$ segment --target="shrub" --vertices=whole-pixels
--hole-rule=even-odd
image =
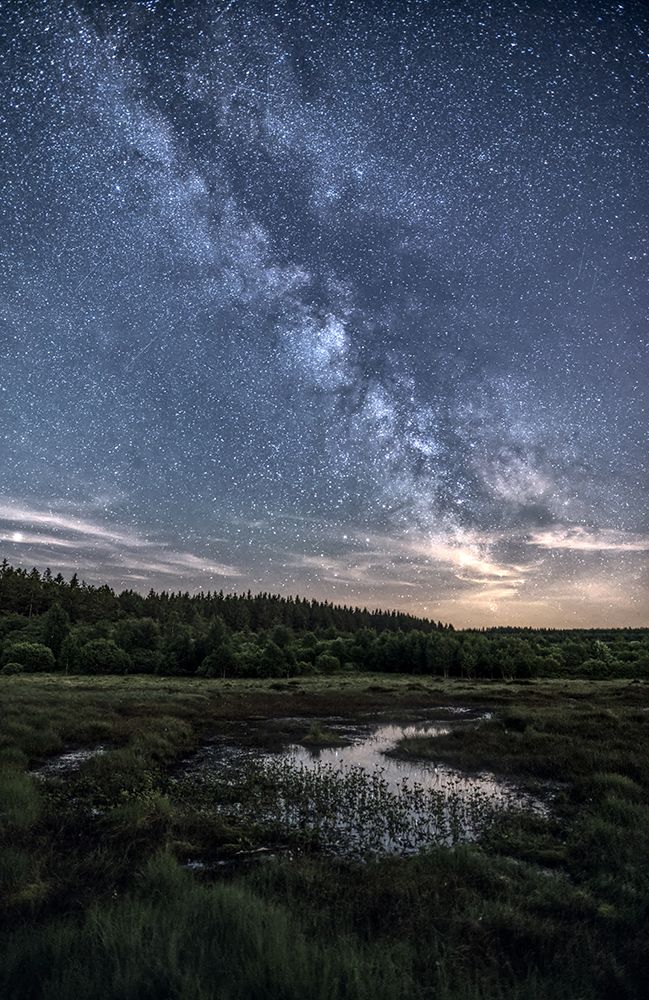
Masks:
[[[223,677],[236,675],[238,668],[238,662],[236,654],[232,648],[228,643],[224,644],[204,658],[199,667],[197,672],[201,675],[207,677]]]
[[[19,642],[11,645],[5,650],[3,657],[4,663],[20,664],[27,672],[50,671],[55,668],[55,658],[51,649],[43,644],[34,642]]]
[[[575,676],[597,679],[601,679],[610,677],[612,673],[611,665],[607,662],[599,659],[587,659],[577,668],[573,671]]]
[[[17,662],[9,662],[4,665],[0,671],[1,674],[5,675],[9,675],[18,674],[24,672],[24,668],[22,664]]]
[[[95,674],[122,674],[128,672],[132,665],[131,657],[111,640],[103,639],[96,639],[83,646],[80,657],[79,666],[79,671]]]
[[[131,664],[130,669],[132,673],[157,674],[162,672],[164,664],[164,660],[163,656],[159,651],[155,650],[140,648],[134,648],[131,653]]]
[[[327,653],[320,653],[316,660],[316,666],[322,673],[329,674],[338,672],[340,669],[340,661],[337,657]]]
[[[132,654],[135,649],[153,651],[157,649],[160,640],[158,623],[149,618],[129,619],[119,622],[116,629],[117,643],[126,651]]]

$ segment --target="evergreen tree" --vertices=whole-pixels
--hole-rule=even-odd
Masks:
[[[54,602],[43,617],[43,626],[42,633],[44,642],[52,651],[56,659],[58,660],[61,648],[64,641],[68,635],[70,630],[70,620],[68,615],[59,602]]]

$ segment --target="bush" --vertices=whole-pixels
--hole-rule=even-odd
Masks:
[[[233,649],[228,643],[224,643],[223,645],[203,659],[197,671],[201,676],[210,677],[223,677],[236,675],[238,670],[238,659]]]
[[[314,664],[307,661],[301,660],[296,663],[295,671],[296,675],[301,676],[314,675],[317,671]]]
[[[136,648],[130,653],[131,665],[130,669],[132,673],[153,674],[157,674],[163,672],[164,660],[163,656],[159,651],[140,648]]]
[[[17,662],[9,662],[4,665],[0,671],[1,674],[6,675],[10,675],[22,673],[24,672],[24,668],[22,664]]]
[[[81,651],[78,669],[81,673],[102,674],[122,674],[128,672],[132,666],[132,662],[127,653],[111,640],[103,639],[96,639],[86,644]]]
[[[265,646],[257,664],[257,668],[259,676],[264,677],[280,677],[286,674],[288,661],[286,653],[277,644],[272,641],[268,641]]]
[[[51,649],[43,644],[34,642],[19,642],[9,646],[5,651],[3,657],[4,664],[20,664],[24,670],[30,672],[55,670],[55,658]]]
[[[131,655],[135,649],[140,650],[155,651],[158,647],[160,639],[158,623],[149,618],[123,620],[118,623],[116,629],[117,644]]]
[[[320,653],[316,660],[316,666],[321,673],[329,674],[338,672],[340,669],[340,661],[337,657],[327,653]]]
[[[574,670],[574,675],[580,677],[585,677],[595,679],[604,679],[610,677],[612,673],[611,665],[609,663],[599,659],[586,659],[579,667]]]

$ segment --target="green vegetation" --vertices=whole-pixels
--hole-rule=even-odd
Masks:
[[[238,774],[207,776],[201,781],[201,794],[206,805],[218,811],[222,808],[238,822],[243,818],[280,842],[285,841],[303,851],[317,850],[342,857],[365,859],[387,852],[406,854],[441,845],[458,844],[493,825],[505,807],[515,810],[517,804],[512,794],[506,803],[497,792],[489,794],[476,787],[469,790],[442,790],[407,784],[392,788],[378,769],[367,771],[360,767],[348,766],[344,770],[322,762],[308,767],[285,759],[273,760],[254,760]]]
[[[271,903],[244,885],[219,884],[209,887],[198,884],[169,854],[157,854],[146,864],[135,886],[122,900],[93,906],[79,920],[61,919],[51,922],[35,943],[30,931],[14,935],[4,957],[6,996],[41,997],[51,1000],[141,1000],[145,998],[226,998],[230,1000],[261,1000],[267,998],[330,1000],[343,996],[389,1000],[397,995],[404,976],[397,955],[378,954],[378,949],[338,938],[332,943],[305,934],[285,907]]]
[[[150,593],[145,597],[131,590],[116,594],[107,586],[95,587],[45,571],[13,569],[6,561],[0,567],[0,674],[58,671],[68,674],[142,674],[194,676],[218,679],[245,677],[290,678],[372,671],[467,679],[528,679],[538,677],[649,678],[649,629],[556,631],[527,629],[455,630],[451,626],[398,612],[374,611],[267,594],[225,595],[221,593]]]
[[[324,748],[342,746],[348,744],[349,740],[343,736],[322,725],[315,720],[310,726],[308,730],[302,737],[300,741],[303,745],[313,748]]]
[[[559,704],[542,702],[533,691],[518,705],[501,710],[494,719],[482,721],[475,727],[458,727],[451,732],[431,739],[425,736],[403,739],[397,747],[399,753],[446,762],[454,766],[470,770],[486,766],[499,772],[553,781],[591,781],[594,774],[610,770],[617,774],[622,788],[628,789],[628,782],[643,781],[649,750],[649,719],[644,707],[645,687],[640,688],[636,698],[633,685],[610,688],[604,704],[592,704],[590,690],[566,689],[557,691]]]
[[[588,1000],[609,996],[637,1000],[645,996],[649,951],[649,778],[645,765],[649,748],[649,704],[646,685],[626,681],[538,680],[531,684],[352,673],[285,681],[68,675],[24,673],[2,677],[0,813],[0,996],[9,1000],[93,998],[332,998],[395,998]],[[269,827],[258,809],[226,810],[228,782],[218,788],[177,766],[191,751],[246,721],[310,716],[316,726],[332,712],[360,718],[383,711],[402,717],[414,710],[453,705],[483,706],[495,712],[492,720],[455,726],[452,733],[400,748],[471,769],[488,767],[532,783],[551,780],[555,791],[548,817],[517,811],[494,814],[477,843],[435,847],[415,857],[378,856],[362,862],[319,852],[318,841],[296,836],[290,825]],[[262,767],[249,787],[252,806],[292,796],[291,808],[304,809],[309,801],[294,774]],[[79,756],[76,769],[31,774],[51,756],[77,748],[104,752]],[[308,796],[330,794],[327,780],[309,785]]]

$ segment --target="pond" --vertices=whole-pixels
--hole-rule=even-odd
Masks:
[[[208,798],[211,787],[215,810],[265,829],[271,837],[283,837],[302,848],[348,856],[365,856],[383,853],[411,854],[436,845],[448,845],[476,839],[504,810],[530,810],[542,814],[548,811],[544,803],[511,783],[486,772],[468,774],[438,763],[391,756],[402,737],[442,735],[458,726],[475,725],[490,715],[467,710],[439,709],[436,715],[400,721],[376,719],[359,724],[339,719],[283,719],[233,726],[228,734],[208,744],[186,764],[186,774],[203,783]],[[335,745],[313,746],[314,740]]]

